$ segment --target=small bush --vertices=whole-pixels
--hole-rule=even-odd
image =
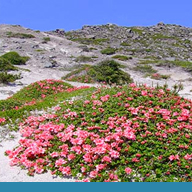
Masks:
[[[140,60],[138,64],[158,64],[160,61],[161,60]]]
[[[88,57],[83,55],[79,56],[74,60],[77,62],[89,62],[93,61],[92,57]]]
[[[50,37],[45,37],[44,36],[43,41],[42,43],[46,43],[50,41],[51,41]]]
[[[119,45],[124,46],[130,46],[130,44],[126,42],[123,42]]]
[[[35,36],[31,34],[19,33],[7,32],[7,36],[10,38],[13,38],[11,37],[16,38],[23,38],[21,39],[30,38],[35,38]]]
[[[156,73],[157,71],[152,68],[152,66],[145,64],[144,65],[140,65],[133,68],[133,70],[142,72],[143,73],[147,73],[151,74],[152,73]]]
[[[73,71],[64,77],[62,78],[69,81],[76,81],[86,83],[100,82],[104,82],[108,84],[117,84],[119,85],[128,83],[132,82],[132,78],[131,80],[130,75],[124,72],[120,69],[121,65],[115,61],[113,60],[106,60],[94,66],[85,65],[78,69],[74,71]]]
[[[7,59],[0,57],[0,71],[5,71],[16,70],[16,66],[15,68]]]
[[[128,57],[123,55],[116,55],[111,58],[117,59],[122,61],[126,61],[130,59],[132,59],[132,57]]]
[[[114,84],[112,83],[119,84],[123,84],[132,82],[132,80],[130,77],[130,75],[124,72],[120,69],[121,65],[117,62],[113,60],[106,60],[102,62],[95,66],[93,66],[93,70],[92,70],[89,72],[94,79],[99,82],[105,82],[108,84]]]
[[[9,52],[1,56],[3,58],[8,60],[11,64],[16,65],[21,65],[26,63],[29,59],[29,57],[24,57],[20,56],[17,52]]]
[[[16,75],[8,74],[7,72],[3,72],[1,73],[0,74],[0,83],[7,84],[11,82],[15,82],[14,81],[21,78],[21,76],[20,75]]]
[[[110,55],[115,54],[116,50],[115,48],[108,47],[108,48],[101,50],[102,55],[103,54]]]

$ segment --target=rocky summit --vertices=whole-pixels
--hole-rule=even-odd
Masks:
[[[49,78],[56,79],[60,79],[73,71],[86,64],[91,65],[95,65],[107,59],[115,60],[123,66],[122,70],[130,75],[135,83],[145,83],[149,85],[158,84],[162,85],[166,83],[171,87],[175,85],[182,84],[183,88],[180,93],[185,96],[191,98],[191,92],[192,50],[192,28],[177,25],[167,24],[161,22],[153,26],[145,27],[136,26],[132,27],[119,26],[114,24],[110,24],[93,26],[83,26],[82,29],[67,32],[61,28],[46,32],[36,31],[17,25],[0,25],[0,55],[10,52],[16,52],[24,57],[29,57],[29,60],[24,65],[20,65],[17,71],[7,71],[11,74],[20,74],[21,78],[7,85],[1,83],[0,98],[4,99],[21,89],[23,87],[35,81]]]

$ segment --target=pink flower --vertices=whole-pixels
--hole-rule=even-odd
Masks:
[[[116,150],[112,150],[108,153],[110,154],[112,158],[119,158],[120,155],[119,152],[115,151]]]
[[[133,157],[132,162],[139,162],[141,160],[136,159],[138,158],[134,158]]]
[[[192,159],[192,155],[190,155],[187,153],[184,157],[185,160],[189,160]]]
[[[91,163],[92,162],[92,158],[91,154],[87,153],[83,156],[84,161],[87,162]]]
[[[141,94],[142,96],[146,96],[148,92],[146,91],[142,91]]]
[[[134,83],[129,84],[130,87],[136,87],[136,84]]]
[[[102,139],[95,139],[94,141],[96,145],[100,145],[104,144],[104,140]]]
[[[179,160],[179,155],[175,155],[175,159],[178,160]]]
[[[39,167],[35,167],[35,169],[36,173],[41,174],[44,170],[44,169]]]
[[[68,158],[69,161],[75,159],[76,156],[74,154],[70,154],[69,153]]]
[[[127,167],[126,169],[125,167],[125,171],[127,174],[131,174],[132,170],[131,168]]]
[[[71,168],[69,167],[60,167],[59,170],[60,171],[64,174],[69,175],[71,174]]]
[[[102,158],[102,162],[111,162],[111,158],[109,156],[105,156]]]
[[[89,104],[91,102],[89,100],[85,100],[84,103],[85,104]]]
[[[80,146],[73,146],[71,149],[71,151],[75,151],[77,154],[81,154],[82,153],[81,148]]]
[[[81,171],[84,173],[86,170],[86,168],[85,167],[81,167]]]
[[[172,154],[169,158],[170,162],[171,161],[175,160],[175,156],[173,155]]]
[[[0,118],[0,123],[2,123],[6,121],[6,119],[4,118]]]
[[[100,165],[96,165],[96,169],[98,172],[106,167],[106,164],[98,164]]]
[[[58,157],[59,155],[59,153],[58,152],[54,152],[50,154],[52,158],[53,157],[54,159],[54,157]]]
[[[41,97],[44,98],[47,96],[44,94],[42,94]]]
[[[189,139],[190,137],[190,135],[189,134],[185,134],[185,137]]]
[[[104,95],[106,96],[101,97],[101,101],[104,102],[109,101],[107,100],[111,97],[108,95]]]
[[[163,89],[161,89],[160,88],[159,93],[164,94],[165,93]]]
[[[91,181],[87,178],[82,180],[84,182],[89,182]]]
[[[55,163],[56,167],[58,167],[62,165],[67,163],[67,161],[64,161],[66,160],[59,158],[61,159],[58,159]]]
[[[141,157],[141,154],[137,153],[139,154],[136,154],[136,157]]]
[[[89,176],[92,178],[95,178],[97,176],[98,172],[96,171],[91,171]]]
[[[54,108],[55,111],[59,111],[61,108],[62,107],[58,106]]]
[[[175,160],[179,160],[179,155],[174,155],[176,156],[172,155],[169,157],[170,162],[171,161]]]

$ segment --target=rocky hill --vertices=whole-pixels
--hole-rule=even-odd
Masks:
[[[163,84],[167,83],[170,87],[180,83],[184,84],[184,90],[180,93],[190,98],[191,83],[192,57],[192,28],[183,27],[178,25],[174,25],[159,23],[157,25],[148,27],[124,27],[111,24],[92,26],[84,26],[79,30],[66,32],[60,28],[53,31],[46,32],[36,31],[16,25],[0,25],[0,56],[11,51],[17,51],[20,55],[30,57],[26,64],[20,66],[24,70],[15,71],[9,73],[21,73],[22,79],[16,81],[10,86],[1,85],[0,95],[2,100],[19,90],[24,86],[36,81],[49,78],[59,79],[69,73],[74,69],[85,64],[94,65],[106,59],[114,59],[124,66],[123,70],[131,75],[134,81],[140,83],[146,83],[150,85],[155,84]]]
[[[126,54],[144,58],[148,56],[155,57],[162,59],[167,59],[192,60],[192,55],[191,51],[192,47],[191,45],[192,37],[192,29],[176,25],[167,25],[163,23],[158,23],[157,25],[149,27],[123,27],[111,24],[99,26],[85,26],[80,30],[68,32],[64,35],[68,38],[67,39],[71,40],[85,44],[96,44],[106,46],[110,46],[116,48],[118,53]]]

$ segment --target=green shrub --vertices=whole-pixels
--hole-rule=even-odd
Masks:
[[[140,60],[138,64],[152,64],[159,63],[161,61],[159,60]]]
[[[7,71],[12,70],[16,70],[16,66],[15,68],[7,59],[0,57],[0,71]]]
[[[50,37],[45,37],[44,36],[43,41],[42,43],[46,43],[50,41],[51,41]]]
[[[14,81],[21,78],[21,76],[20,75],[16,75],[8,74],[7,72],[3,72],[1,73],[0,74],[0,83],[7,84],[11,82],[15,82]]]
[[[104,60],[106,61],[102,61],[102,62],[95,66],[93,66],[93,70],[92,70],[89,72],[94,79],[99,82],[105,82],[108,84],[114,84],[112,83],[119,84],[123,84],[132,82],[132,80],[130,77],[130,75],[124,72],[120,69],[121,65],[117,62],[113,60]]]
[[[89,62],[93,61],[92,57],[88,57],[83,55],[79,56],[74,60],[77,62]]]
[[[136,28],[131,28],[132,31],[139,34],[140,35],[142,35],[143,31],[143,30]]]
[[[128,57],[123,55],[116,55],[111,58],[117,59],[122,61],[126,61],[130,59],[132,59],[132,57]]]
[[[119,85],[128,83],[132,82],[132,78],[131,80],[130,75],[124,72],[120,69],[121,65],[115,61],[113,60],[106,60],[94,66],[86,65],[85,65],[78,69],[74,71],[63,77],[63,79],[70,81],[76,81],[86,83],[100,82],[104,82],[108,84],[117,84]]]
[[[124,46],[130,46],[130,44],[126,42],[123,42],[119,45]]]
[[[143,73],[147,73],[151,74],[152,73],[156,73],[157,71],[156,70],[152,68],[152,66],[145,64],[144,65],[140,65],[133,68],[133,70],[142,72]]]
[[[35,38],[35,36],[31,34],[19,33],[7,32],[7,36],[10,38],[13,38],[11,37],[16,38],[23,38],[21,39],[30,38]]]
[[[116,50],[115,48],[108,47],[108,48],[101,50],[102,55],[103,54],[110,55],[115,54]]]
[[[3,58],[8,60],[11,64],[16,65],[21,65],[26,63],[29,59],[30,58],[25,56],[25,57],[20,56],[17,52],[9,52],[1,56]]]

